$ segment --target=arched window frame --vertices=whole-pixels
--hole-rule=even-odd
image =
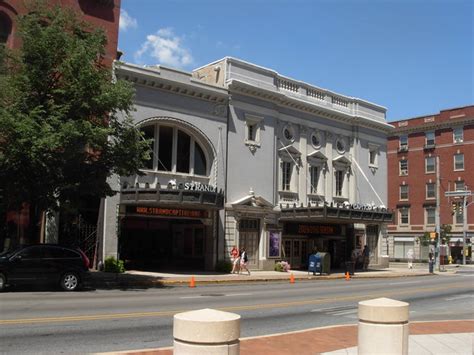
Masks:
[[[11,36],[13,29],[13,22],[9,15],[4,12],[5,11],[0,11],[0,44],[7,44]]]
[[[149,120],[140,123],[139,129],[150,126],[154,126],[153,164],[153,169],[140,169],[146,172],[151,172],[167,174],[192,176],[209,178],[211,174],[211,169],[213,160],[212,156],[212,152],[204,140],[198,135],[200,134],[190,128],[175,122],[173,120],[161,119]],[[172,128],[172,145],[171,170],[168,171],[160,169],[158,165],[160,130],[161,127],[168,127]],[[181,131],[190,137],[190,155],[189,172],[181,172],[177,171],[177,160],[178,131]],[[195,172],[195,145],[197,144],[204,154],[206,169],[205,175],[197,174]]]

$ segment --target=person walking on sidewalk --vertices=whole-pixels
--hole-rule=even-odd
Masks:
[[[407,252],[408,268],[409,269],[413,269],[413,265],[414,253],[412,249],[409,249]]]
[[[429,254],[429,273],[433,273],[434,271],[434,266],[435,262],[434,255],[431,251]]]
[[[369,245],[365,245],[362,253],[363,257],[363,271],[368,271],[368,267],[370,260],[370,250],[368,246]]]
[[[245,269],[248,273],[249,277],[250,276],[250,272],[248,269],[248,256],[245,248],[243,248],[241,249],[240,258],[240,271],[242,271]]]
[[[240,269],[240,253],[236,246],[234,245],[230,253],[232,265],[232,269],[231,273],[233,274],[237,272],[238,273]]]

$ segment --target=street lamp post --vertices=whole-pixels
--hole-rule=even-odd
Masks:
[[[445,192],[445,196],[448,197],[462,197],[463,199],[463,265],[466,265],[466,259],[467,239],[467,208],[471,203],[468,206],[467,202],[467,198],[472,195],[473,195],[471,191],[469,190],[464,190],[460,191],[451,191]]]

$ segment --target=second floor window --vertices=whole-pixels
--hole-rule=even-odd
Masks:
[[[455,181],[455,190],[457,191],[461,191],[465,190],[465,185],[464,181]]]
[[[284,191],[290,191],[291,189],[291,183],[292,167],[292,163],[283,161],[281,164],[282,171],[281,190]]]
[[[401,175],[408,175],[408,161],[407,159],[403,159],[399,161],[400,176]]]
[[[428,173],[434,173],[436,168],[435,164],[436,162],[436,161],[435,157],[426,157],[425,160],[425,172]]]
[[[408,185],[400,185],[400,200],[408,200],[409,197],[408,192],[409,194],[409,189]]]
[[[436,192],[435,183],[427,183],[426,186],[426,198],[428,199],[432,199],[436,198]]]
[[[399,210],[399,221],[401,225],[408,225],[409,223],[409,208],[404,207]]]
[[[313,194],[317,194],[318,192],[318,187],[320,171],[320,168],[316,166],[311,166],[310,169],[310,193]]]
[[[344,179],[345,172],[342,170],[336,170],[335,175],[335,180],[336,185],[335,196],[340,197],[344,196],[343,195],[343,191]]]
[[[435,218],[436,213],[436,209],[433,207],[430,207],[426,208],[426,224],[429,225],[434,225],[436,222],[435,223],[436,217]]]
[[[455,214],[455,223],[458,224],[463,224],[464,220],[463,219],[463,203],[462,201],[458,201],[456,202],[455,203],[456,207]]]
[[[454,155],[454,170],[464,170],[464,154],[460,153]]]

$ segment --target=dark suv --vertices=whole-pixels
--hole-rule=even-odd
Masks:
[[[0,254],[0,291],[3,291],[7,285],[20,285],[55,284],[61,286],[62,290],[71,291],[78,289],[89,276],[89,260],[85,254],[79,249],[75,249],[58,245],[48,244],[40,244],[22,247],[9,251]]]

